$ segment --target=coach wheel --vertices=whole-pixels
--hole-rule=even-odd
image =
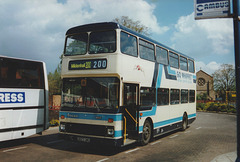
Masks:
[[[187,129],[188,123],[188,119],[186,114],[184,114],[182,124],[182,131],[185,131]]]
[[[151,138],[152,134],[152,130],[150,122],[147,120],[146,120],[144,124],[143,129],[141,143],[143,145],[147,145],[149,142]]]

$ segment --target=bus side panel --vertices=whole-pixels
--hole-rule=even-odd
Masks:
[[[32,128],[34,129],[30,129],[15,131],[13,132],[12,139],[16,139],[21,138],[28,137],[32,135],[36,134],[43,131],[43,128]]]
[[[12,120],[13,116],[12,114],[12,110],[3,110],[1,111],[0,112],[0,141],[2,141],[12,139],[12,134],[13,132],[11,131],[5,132],[1,132],[1,130],[5,130],[7,131],[7,129],[12,127]]]
[[[12,110],[2,110],[0,114],[0,130],[10,128],[8,127],[12,127],[12,122],[13,118],[12,120],[13,117]]]
[[[44,121],[44,109],[33,109],[29,110],[13,110],[13,114],[12,112],[14,118],[13,119],[12,125],[14,128],[17,127],[22,127],[39,126],[43,127]]]

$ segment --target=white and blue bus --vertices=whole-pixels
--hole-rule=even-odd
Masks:
[[[0,142],[3,141],[17,139],[27,137],[34,134],[39,133],[48,128],[48,84],[45,63],[36,61],[0,56]]]
[[[116,146],[123,146],[135,142],[139,142],[145,146],[154,137],[177,129],[181,129],[185,130],[196,118],[196,76],[194,63],[194,59],[165,46],[147,37],[137,33],[117,23],[109,22],[84,25],[71,28],[66,33],[64,56],[62,62],[62,77],[63,81],[62,98],[62,103],[59,116],[60,122],[60,136],[64,138],[80,142],[109,144]]]

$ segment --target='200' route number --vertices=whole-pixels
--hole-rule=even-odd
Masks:
[[[107,61],[105,60],[97,60],[93,62],[93,68],[96,69],[103,69],[107,67]]]

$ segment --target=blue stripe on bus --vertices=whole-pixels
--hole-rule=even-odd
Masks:
[[[119,131],[114,131],[114,137],[122,137],[123,131],[121,130],[117,130]]]
[[[196,117],[196,113],[188,115],[188,119],[195,117]]]
[[[177,80],[176,73],[174,70],[171,70],[170,66],[168,66],[164,65],[164,67],[165,75],[166,79]]]
[[[158,72],[157,83],[156,88],[160,88],[161,83],[162,73],[163,65],[159,64],[159,68]]]
[[[145,117],[154,116],[156,113],[157,106],[153,106],[152,109],[153,110],[147,111],[141,111],[142,115],[142,117]]]
[[[111,118],[115,121],[122,121],[122,115],[120,114],[113,115],[107,114],[94,114],[82,113],[64,112],[60,112],[59,114],[60,118],[62,114],[63,116],[64,114],[65,118],[81,119],[94,120],[102,120],[106,121],[109,119],[107,118]],[[177,122],[182,121],[182,117],[177,117],[172,119],[166,120],[159,122],[154,123],[154,128],[160,127],[165,125],[169,125]],[[155,115],[157,106],[155,106],[152,111],[145,112],[143,117],[151,116]],[[114,137],[122,137],[123,131],[124,130],[116,130],[118,131],[114,131]],[[188,115],[188,119],[196,117],[196,113]],[[139,126],[139,132],[142,132],[143,130],[143,126]]]
[[[159,64],[156,62],[155,61],[154,71],[152,83],[152,88],[156,88],[157,81],[158,77],[159,69]]]
[[[164,126],[165,125],[169,125],[174,123],[181,122],[183,117],[182,116],[180,117],[175,118],[162,121],[154,123],[153,125],[154,129],[158,127]],[[188,115],[188,119],[195,117],[196,117],[196,113]],[[142,132],[143,130],[143,126],[139,126],[139,132]]]
[[[122,114],[95,114],[85,113],[81,113],[75,112],[77,113],[71,112],[60,112],[59,114],[60,118],[63,114],[65,117],[65,118],[80,119],[95,120],[99,120],[108,121],[109,118],[113,119],[115,121],[122,121]]]
[[[182,121],[182,117],[179,117],[175,118],[163,121],[155,123],[154,124],[154,128],[159,127],[166,125],[168,125],[172,123],[176,123],[177,122]]]
[[[168,74],[171,75],[176,75],[176,71],[175,71],[170,68],[170,64],[167,69],[168,69]]]

